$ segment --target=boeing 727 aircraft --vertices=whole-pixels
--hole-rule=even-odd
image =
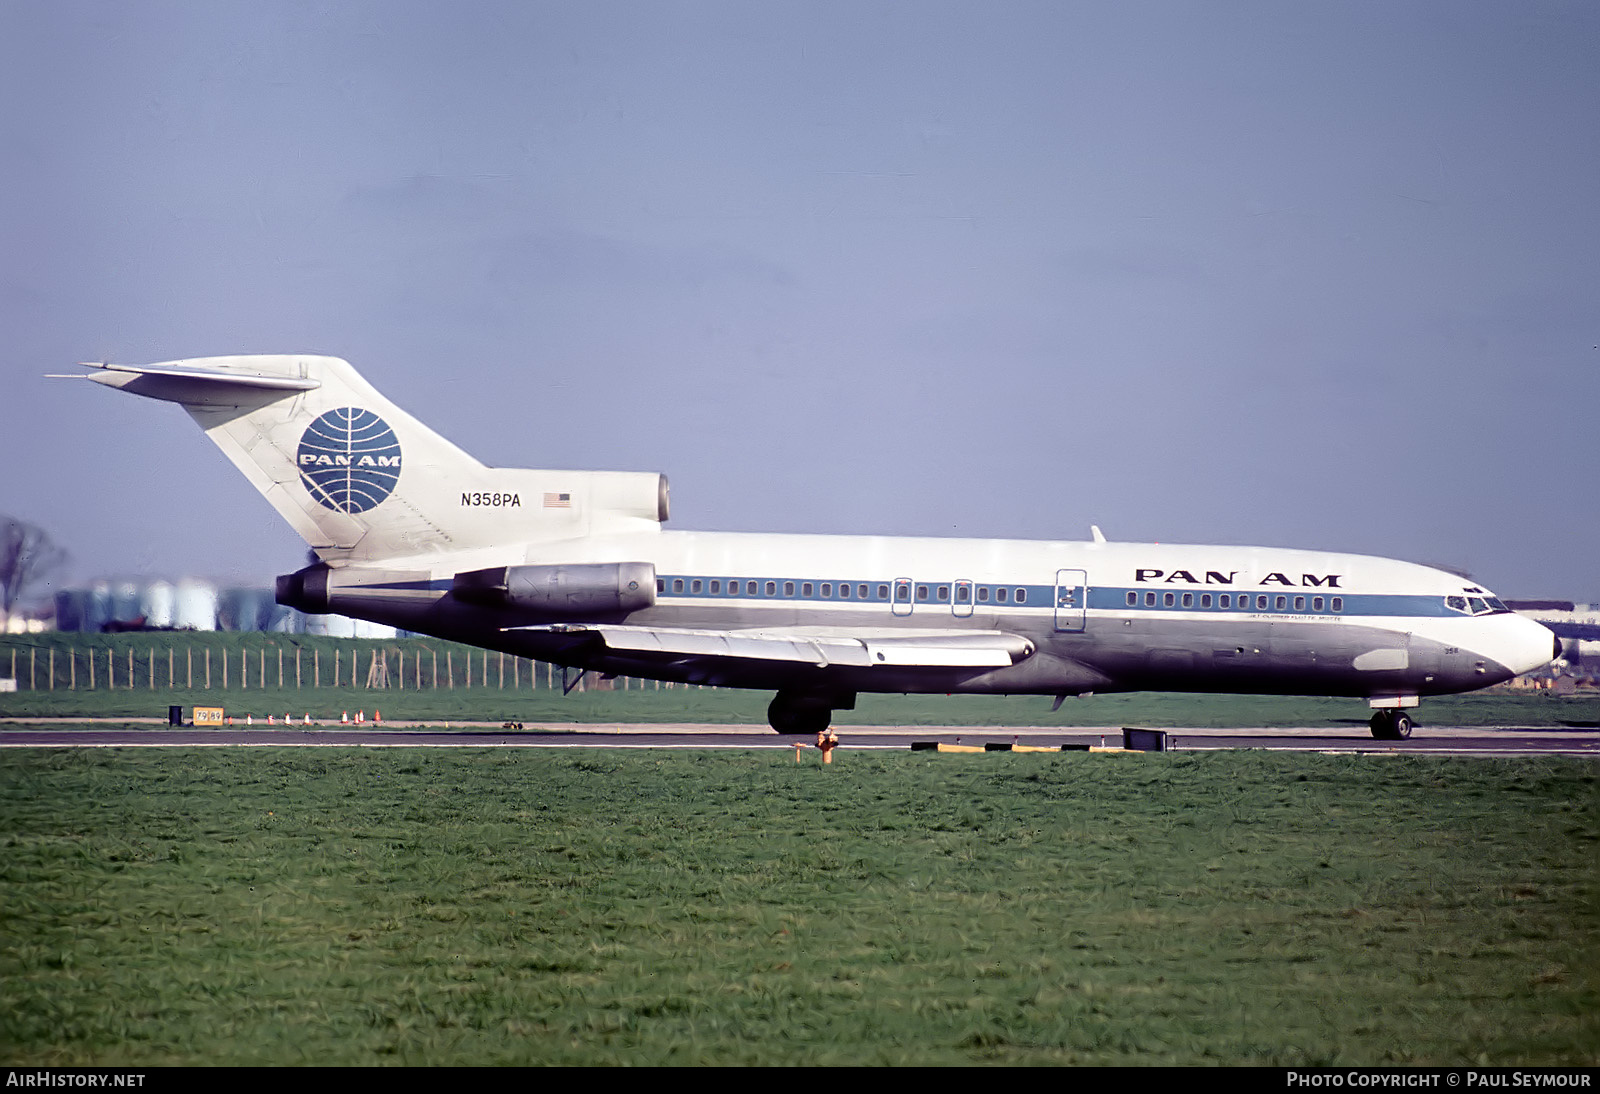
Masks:
[[[345,361],[319,355],[205,357],[150,365],[94,365],[87,378],[127,392],[180,404],[311,547],[321,561],[277,579],[277,601],[310,613],[336,613],[603,674],[776,691],[768,721],[781,734],[817,733],[862,692],[1036,694],[1064,698],[1094,692],[1146,690],[1347,696],[1369,700],[1374,737],[1407,738],[1420,696],[1477,690],[1539,667],[1560,654],[1553,632],[1506,609],[1489,591],[1451,573],[1376,557],[1269,548],[1121,543],[1029,541],[669,532],[667,480],[659,474],[491,468],[385,399]]]

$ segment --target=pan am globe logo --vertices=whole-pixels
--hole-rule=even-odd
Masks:
[[[348,514],[363,513],[384,501],[395,490],[401,470],[401,448],[395,433],[385,421],[371,411],[348,407],[331,410],[318,417],[302,434],[297,454],[297,465],[308,491],[323,507]]]

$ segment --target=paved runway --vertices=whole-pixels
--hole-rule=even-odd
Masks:
[[[696,724],[530,724],[521,729],[488,723],[388,723],[362,726],[174,728],[159,720],[0,719],[0,747],[525,747],[791,749],[796,739],[778,736],[767,727]],[[1408,741],[1380,741],[1372,738],[1364,722],[1344,728],[1171,728],[1164,730],[1169,752],[1249,748],[1331,752],[1506,755],[1569,754],[1600,756],[1600,731],[1589,727],[1420,727]],[[974,746],[1011,745],[1048,749],[1122,746],[1124,733],[1116,727],[835,726],[843,749],[909,749],[914,741]]]

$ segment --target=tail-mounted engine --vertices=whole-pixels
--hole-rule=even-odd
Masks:
[[[653,607],[655,597],[655,570],[650,562],[538,565],[502,567],[459,573],[452,582],[452,594],[460,600],[487,606],[509,608],[544,619],[576,619],[625,614]]]

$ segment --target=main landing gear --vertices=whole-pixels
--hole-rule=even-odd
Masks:
[[[1410,716],[1401,708],[1384,708],[1376,711],[1370,721],[1371,732],[1373,737],[1380,740],[1407,740],[1411,735],[1414,723]]]
[[[768,712],[769,725],[780,735],[814,735],[827,730],[831,723],[832,711],[838,709],[855,709],[855,693],[822,694],[793,692],[780,690],[769,705]]]

